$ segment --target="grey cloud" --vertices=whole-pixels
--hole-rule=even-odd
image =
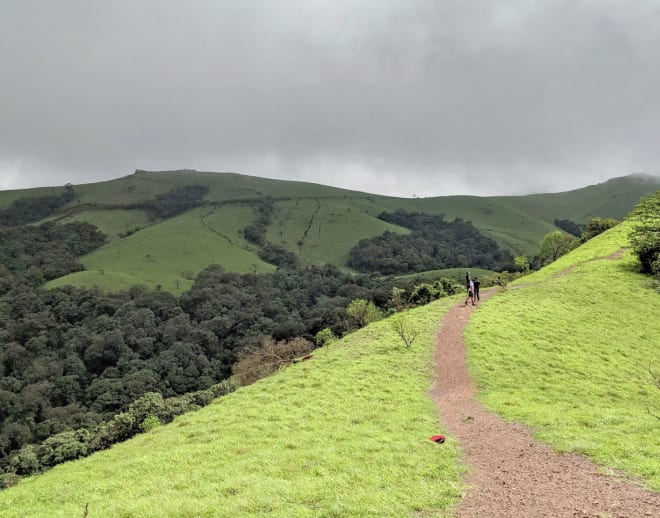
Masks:
[[[304,180],[400,196],[469,193],[480,194],[566,189],[641,170],[657,175],[660,148],[655,142],[660,119],[660,66],[660,4],[648,2],[583,1],[579,2],[287,1],[104,2],[67,0],[60,2],[5,2],[0,20],[0,111],[0,188],[91,181],[119,176],[136,169],[196,168]]]

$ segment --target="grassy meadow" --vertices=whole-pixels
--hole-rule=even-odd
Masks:
[[[129,236],[99,248],[81,259],[86,271],[68,275],[46,283],[47,288],[70,284],[89,287],[97,285],[106,289],[126,289],[125,281],[134,284],[144,284],[152,288],[157,287],[178,295],[190,288],[196,275],[209,264],[220,264],[228,270],[243,273],[252,271],[263,272],[273,271],[275,267],[261,260],[237,231],[252,211],[249,207],[242,205],[227,205],[213,210],[203,207],[189,211],[178,217],[165,220],[149,226]]]
[[[277,212],[268,230],[267,240],[284,246],[288,249],[295,251],[301,262],[308,264],[321,264],[328,263],[338,265],[346,265],[350,249],[362,239],[379,235],[387,231],[408,234],[409,230],[382,221],[350,201],[340,198],[313,198],[300,199],[276,202]]]
[[[457,300],[454,296],[411,311],[408,316],[422,331],[413,345],[407,349],[385,319],[314,352],[314,357],[219,399],[201,410],[178,417],[175,421],[89,457],[61,465],[41,475],[22,480],[17,486],[0,492],[0,517],[81,517],[87,502],[90,517],[240,517],[244,516],[303,517],[331,516],[360,517],[447,516],[462,492],[458,445],[450,438],[442,445],[429,441],[432,434],[444,433],[435,405],[427,394],[432,382],[432,356],[439,319]]]
[[[110,243],[118,240],[125,236],[138,230],[146,228],[152,224],[149,220],[147,215],[144,211],[138,210],[91,210],[80,213],[76,213],[59,219],[58,222],[63,224],[78,221],[84,221],[96,225],[100,231],[106,234],[106,242]]]
[[[649,488],[660,491],[660,421],[647,411],[660,415],[660,391],[653,386],[649,368],[660,373],[660,296],[649,287],[649,278],[637,273],[632,252],[620,250],[627,245],[626,236],[631,223],[625,222],[591,241],[542,270],[519,280],[497,294],[474,315],[466,331],[470,372],[477,381],[480,397],[486,406],[506,418],[530,424],[537,437],[560,451],[583,453],[605,467],[621,469],[644,480]]]

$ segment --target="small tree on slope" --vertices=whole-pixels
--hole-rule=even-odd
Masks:
[[[640,260],[642,272],[652,274],[660,277],[660,190],[642,199],[629,216],[636,224],[630,234],[629,238],[634,251]]]

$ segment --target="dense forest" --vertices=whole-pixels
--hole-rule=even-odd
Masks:
[[[458,267],[468,267],[495,270],[515,270],[513,257],[510,252],[499,247],[496,242],[480,233],[471,223],[458,218],[446,222],[443,215],[430,215],[422,213],[399,210],[391,213],[380,213],[379,219],[411,230],[410,234],[404,235],[386,232],[380,236],[361,240],[349,253],[348,265],[359,271],[369,273],[377,272],[384,275],[403,274]]]
[[[21,225],[38,221],[47,217],[59,208],[65,205],[76,198],[75,191],[72,185],[67,184],[64,189],[63,193],[56,195],[46,195],[34,197],[21,198],[13,202],[8,209],[0,210],[0,226],[10,226]]]
[[[104,235],[88,223],[59,224],[50,222],[37,226],[17,226],[0,229],[0,470],[8,474],[30,474],[67,459],[75,458],[128,437],[143,428],[146,417],[163,420],[227,390],[217,385],[232,376],[232,369],[242,352],[259,348],[264,341],[308,340],[311,344],[320,332],[339,336],[356,326],[346,310],[354,300],[364,300],[383,311],[389,308],[395,284],[408,303],[423,303],[453,290],[451,282],[430,285],[343,274],[335,266],[281,268],[269,274],[236,274],[213,264],[200,273],[191,289],[179,297],[137,286],[123,293],[106,293],[99,290],[65,287],[46,291],[39,286],[45,281],[83,268],[76,258],[103,244]],[[182,401],[183,395],[198,394]]]

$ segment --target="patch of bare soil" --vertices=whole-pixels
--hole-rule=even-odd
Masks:
[[[430,392],[439,409],[444,423],[452,435],[460,442],[468,472],[466,482],[468,489],[455,511],[456,517],[508,517],[580,517],[623,518],[660,517],[660,494],[646,490],[634,481],[619,474],[604,474],[603,470],[584,457],[574,454],[558,454],[545,445],[535,441],[527,428],[519,424],[505,422],[498,416],[485,410],[475,398],[475,387],[467,373],[463,335],[464,327],[475,307],[461,303],[445,314],[437,337],[436,366],[436,382]],[[482,303],[493,291],[482,293]]]

